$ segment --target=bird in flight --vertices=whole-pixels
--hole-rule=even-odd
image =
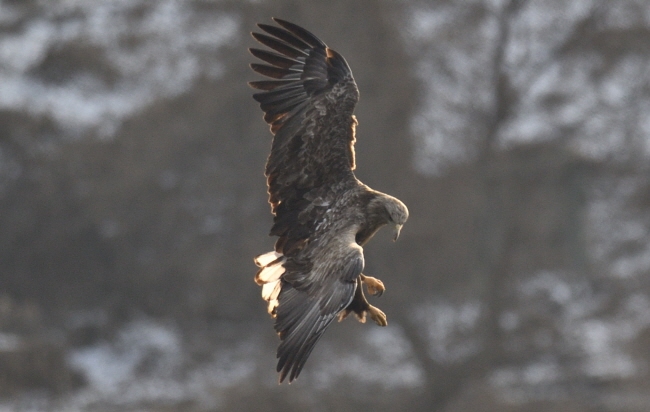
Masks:
[[[352,312],[363,323],[367,315],[380,326],[387,326],[386,315],[367,301],[363,291],[364,284],[370,294],[380,296],[386,288],[380,280],[363,274],[364,264],[363,247],[385,224],[393,228],[395,241],[408,217],[408,209],[400,200],[369,188],[355,177],[355,133],[357,122],[353,112],[359,98],[358,89],[346,60],[310,32],[295,24],[274,17],[278,26],[257,24],[264,33],[252,33],[254,39],[271,50],[251,48],[250,53],[267,64],[253,63],[251,69],[271,79],[249,82],[250,86],[261,91],[252,96],[259,104],[274,136],[265,171],[271,208],[274,217],[270,235],[278,237],[273,251],[257,256],[254,261],[260,268],[255,277],[256,283],[262,287],[262,298],[268,302],[268,311],[275,320],[274,327],[281,341],[277,351],[279,379],[280,383],[288,377],[289,384],[297,378],[316,343],[334,319],[342,320]]]

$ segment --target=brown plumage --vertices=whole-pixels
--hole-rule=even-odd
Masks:
[[[381,281],[363,275],[364,261],[362,246],[383,226],[389,224],[395,226],[395,240],[408,217],[407,207],[398,199],[373,190],[361,183],[354,175],[355,161],[354,151],[356,120],[353,114],[359,94],[349,66],[343,57],[305,29],[283,20],[273,19],[281,27],[257,24],[267,34],[253,33],[255,39],[272,50],[249,49],[253,55],[268,64],[251,63],[251,69],[274,80],[251,81],[250,86],[263,91],[252,95],[260,104],[274,137],[265,172],[274,222],[270,234],[278,237],[274,251],[255,257],[255,263],[261,267],[254,280],[262,287],[262,296],[268,303],[268,311],[275,319],[275,328],[281,339],[277,352],[280,383],[288,376],[289,382],[296,379],[316,343],[330,323],[338,317],[340,321],[352,312],[363,322],[367,313],[378,324],[386,326],[385,314],[365,300],[362,288],[364,282],[371,294],[380,295],[385,290]]]

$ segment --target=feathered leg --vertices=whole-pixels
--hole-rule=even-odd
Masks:
[[[369,304],[363,292],[362,284],[365,282],[364,279],[372,279],[378,282],[381,287],[381,292],[383,292],[383,284],[374,278],[367,277],[361,274],[357,279],[357,285],[354,297],[351,303],[343,311],[339,313],[338,320],[339,322],[346,318],[352,311],[361,323],[365,323],[367,313],[378,326],[387,326],[387,318],[383,311],[374,306]],[[380,288],[373,284],[378,290]]]

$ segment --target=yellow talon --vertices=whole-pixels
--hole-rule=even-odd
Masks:
[[[383,311],[382,311],[376,307],[371,305],[369,305],[369,307],[367,311],[369,313],[370,317],[377,325],[382,326],[387,326],[387,318]]]
[[[385,287],[382,281],[376,278],[368,276],[361,274],[360,277],[362,281],[366,286],[369,293],[374,296],[381,296],[384,292],[386,288]]]

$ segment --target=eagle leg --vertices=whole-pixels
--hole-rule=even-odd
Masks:
[[[379,297],[382,296],[385,290],[385,287],[382,281],[376,278],[360,274],[359,277],[364,284],[366,285],[368,293],[372,294],[371,295]]]
[[[345,319],[350,313],[354,313],[360,323],[366,323],[366,315],[368,314],[375,323],[380,326],[387,326],[386,314],[376,307],[369,304],[363,293],[362,283],[363,281],[361,277],[362,276],[367,279],[363,274],[357,278],[357,285],[354,296],[352,301],[344,310],[339,313],[338,320],[339,322]]]

